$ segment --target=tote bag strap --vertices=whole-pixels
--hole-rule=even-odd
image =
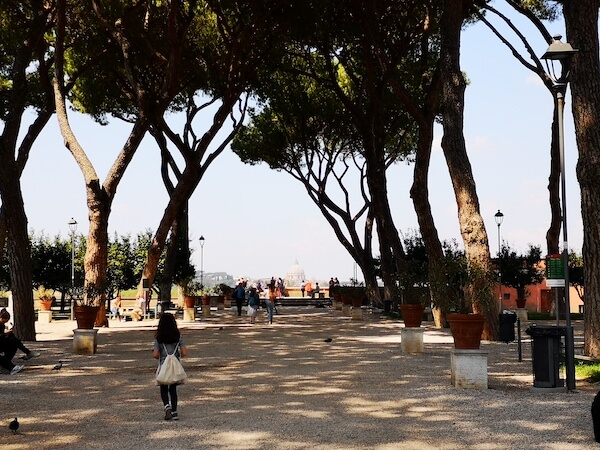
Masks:
[[[173,353],[170,355],[175,355],[179,347],[180,343],[178,342]],[[169,354],[164,343],[163,342],[163,347],[166,354],[169,355]]]

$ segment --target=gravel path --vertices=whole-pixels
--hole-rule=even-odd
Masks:
[[[451,338],[447,331],[426,326],[424,353],[416,356],[400,352],[400,323],[386,319],[376,322],[353,321],[330,309],[284,308],[269,327],[262,309],[257,326],[249,326],[247,317],[237,318],[228,310],[192,324],[179,323],[190,350],[184,364],[190,380],[179,388],[179,422],[164,422],[158,388],[152,384],[156,362],[150,355],[156,321],[117,323],[99,331],[98,354],[91,356],[72,355],[72,322],[58,321],[38,327],[38,342],[29,345],[43,355],[27,362],[25,370],[16,376],[0,375],[0,394],[3,400],[1,449],[312,449],[553,449],[560,450],[595,448],[589,409],[598,387],[579,381],[575,393],[533,394],[529,343],[523,347],[524,362],[517,362],[516,344],[485,343],[481,346],[489,352],[488,366],[489,388],[484,391],[457,389],[450,386],[450,360]],[[8,429],[8,422],[18,416],[22,432],[14,436]],[[50,370],[60,360],[65,361],[60,371]]]

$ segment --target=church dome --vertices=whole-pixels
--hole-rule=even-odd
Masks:
[[[306,279],[304,269],[299,265],[297,259],[294,264],[290,267],[285,277],[286,285],[290,287],[299,287],[304,280]]]

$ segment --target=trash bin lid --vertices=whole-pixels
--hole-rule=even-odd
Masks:
[[[502,312],[504,313],[499,314],[499,323],[502,324],[512,324],[516,323],[517,319],[517,315],[515,313],[507,311]]]
[[[526,334],[527,334],[533,337],[560,337],[566,335],[566,326],[559,326],[539,325],[533,324],[525,330]]]

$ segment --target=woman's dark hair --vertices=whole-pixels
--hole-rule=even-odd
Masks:
[[[179,342],[180,335],[175,318],[171,313],[163,313],[160,317],[157,329],[156,335],[156,339],[158,343],[162,343],[166,344],[171,343],[175,343]]]
[[[9,312],[5,309],[7,308],[2,308],[2,310],[0,310],[0,318],[1,318],[6,321],[8,321],[10,318],[11,317]]]

